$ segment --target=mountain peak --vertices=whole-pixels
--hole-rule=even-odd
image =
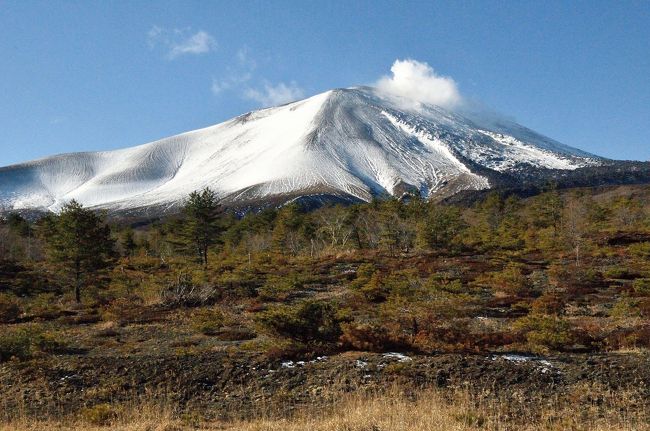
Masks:
[[[0,169],[0,204],[7,209],[56,209],[73,198],[86,205],[117,210],[155,206],[174,207],[191,191],[205,187],[212,187],[225,202],[235,205],[269,201],[280,202],[306,195],[332,195],[347,199],[368,201],[375,196],[398,196],[407,189],[428,198],[449,196],[461,190],[490,188],[490,173],[516,175],[532,167],[542,169],[572,169],[601,163],[599,158],[563,145],[512,122],[494,123],[432,105],[405,106],[399,98],[382,94],[372,86],[334,89],[290,104],[250,112],[220,124],[132,148],[107,152],[65,154]]]

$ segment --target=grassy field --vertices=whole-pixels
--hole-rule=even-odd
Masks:
[[[176,430],[281,431],[383,431],[486,430],[650,430],[650,414],[637,408],[640,394],[632,392],[614,392],[591,386],[580,386],[564,396],[550,396],[544,403],[529,405],[512,403],[512,397],[506,401],[493,394],[472,394],[464,390],[447,391],[433,390],[405,393],[396,386],[381,394],[343,395],[331,408],[305,408],[285,417],[261,405],[254,418],[245,421],[205,423],[192,416],[177,414],[172,404],[167,402],[141,400],[118,405],[101,405],[81,410],[78,415],[54,419],[39,420],[22,416],[18,413],[4,417],[0,425],[0,430],[116,430],[133,431]]]

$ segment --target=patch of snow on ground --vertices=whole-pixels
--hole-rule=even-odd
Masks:
[[[398,361],[399,362],[409,362],[413,359],[408,356],[401,353],[395,352],[389,352],[383,354],[382,357],[389,359],[394,359]]]
[[[366,361],[360,360],[356,360],[355,363],[355,367],[358,368],[365,369],[368,367],[368,363]]]
[[[303,367],[308,364],[313,364],[325,361],[329,358],[326,356],[321,356],[309,361],[291,361],[293,360],[284,361],[280,364],[282,368],[287,368],[289,369],[299,367]]]
[[[551,372],[559,372],[556,368],[550,361],[536,357],[532,356],[528,356],[516,354],[505,354],[501,355],[496,355],[492,356],[492,360],[504,359],[504,360],[520,364],[527,363],[529,362],[534,364],[539,371],[544,374]]]

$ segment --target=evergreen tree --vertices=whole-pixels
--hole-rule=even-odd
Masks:
[[[195,250],[203,266],[207,268],[208,264],[208,251],[210,247],[218,242],[221,229],[220,223],[221,207],[218,203],[216,195],[214,191],[207,187],[201,191],[195,191],[190,194],[184,208],[185,218],[181,232],[182,238],[185,245]]]
[[[288,251],[293,255],[296,255],[300,247],[300,239],[299,230],[303,223],[304,219],[304,215],[299,206],[294,202],[283,207],[278,211],[273,230],[272,236],[274,249],[279,253],[283,254]]]
[[[9,227],[10,231],[11,231],[22,237],[27,237],[30,235],[31,229],[29,222],[18,213],[10,213],[7,217],[6,222]]]
[[[359,205],[355,205],[348,208],[347,214],[345,222],[350,226],[352,233],[351,237],[353,241],[356,248],[360,250],[364,248],[361,236],[361,229],[359,225],[359,221],[361,214],[360,207]]]
[[[502,219],[496,233],[496,238],[498,247],[504,249],[517,250],[524,246],[523,236],[526,226],[523,219],[520,214],[522,206],[520,201],[516,196],[512,195],[507,198],[503,203],[502,214]]]
[[[73,200],[62,208],[60,214],[47,217],[43,223],[47,255],[52,262],[58,265],[74,280],[75,298],[78,304],[81,300],[81,289],[88,279],[103,269],[109,268],[114,262],[114,242],[111,238],[110,227],[104,223],[103,217],[88,209],[83,208],[81,204]]]
[[[125,230],[121,236],[121,244],[124,250],[126,256],[130,257],[133,256],[134,252],[137,248],[137,244],[136,243],[133,229],[129,227]]]
[[[423,220],[418,224],[417,241],[420,247],[427,249],[435,250],[444,249],[449,250],[455,246],[454,240],[461,231],[465,228],[465,224],[462,219],[460,210],[456,207],[452,207],[430,204],[429,210]]]
[[[561,226],[562,214],[564,207],[564,203],[558,191],[553,189],[553,190],[543,193],[536,197],[530,209],[530,216],[532,223],[535,228],[545,228],[549,227],[553,228],[554,233],[557,234]]]

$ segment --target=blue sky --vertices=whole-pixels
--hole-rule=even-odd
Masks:
[[[514,1],[510,2],[358,1],[178,1],[0,1],[0,166],[62,152],[101,150],[132,146],[213,124],[258,107],[335,88],[373,83],[389,73],[394,60],[408,58],[428,63],[438,74],[452,78],[464,98],[478,101],[516,119],[520,123],[571,146],[613,158],[650,160],[650,1],[616,1]]]

